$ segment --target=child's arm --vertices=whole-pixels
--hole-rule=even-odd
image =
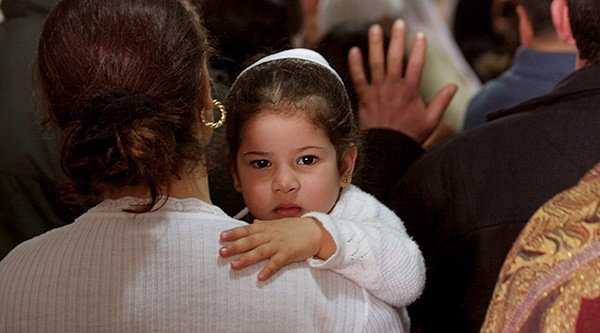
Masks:
[[[250,256],[243,260],[243,266],[235,261],[231,264],[234,269],[241,269],[264,259],[270,258],[268,265],[273,265],[264,273],[268,276],[259,276],[260,281],[266,279],[287,263],[308,259],[309,265],[318,269],[330,269],[337,272],[355,282],[383,301],[394,306],[405,306],[413,302],[421,294],[425,281],[425,269],[423,257],[417,245],[408,235],[402,222],[394,213],[371,196],[352,186],[343,193],[331,214],[313,212],[306,214],[312,218],[293,218],[271,221],[258,221],[257,226],[247,226],[226,231],[221,235],[223,241],[235,241],[221,248],[221,256],[229,256],[250,251]],[[325,251],[319,255],[316,249],[319,242]],[[274,242],[264,250],[260,249],[261,245]],[[247,255],[243,254],[238,260]]]
[[[232,229],[225,231],[221,234],[221,240],[231,242],[221,248],[219,252],[221,256],[226,257],[243,254],[231,263],[231,267],[235,270],[242,269],[268,258],[268,262],[258,275],[260,281],[266,280],[278,271],[283,266],[290,263],[302,261],[314,257],[325,261],[336,252],[335,242],[319,221],[310,217],[299,217],[297,218],[287,218],[278,220],[266,221],[255,220],[252,225]]]
[[[352,280],[386,303],[400,307],[412,303],[421,293],[425,283],[425,269],[424,260],[418,246],[409,236],[401,220],[390,210],[370,195],[354,186],[345,190],[331,213],[327,214],[312,212],[305,215],[317,218],[332,236],[337,246],[337,252],[325,261],[309,258],[309,263],[313,268],[330,269],[339,273]]]
[[[406,233],[385,225],[377,223],[362,223],[324,215],[318,217],[323,220],[323,225],[331,232],[338,248],[337,252],[327,260],[309,259],[308,262],[311,267],[319,269],[330,269],[355,282],[375,296],[388,304],[399,307],[406,306],[415,301],[421,294],[425,285],[425,265],[423,257],[417,245]]]

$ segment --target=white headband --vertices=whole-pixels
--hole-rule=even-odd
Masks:
[[[259,65],[272,61],[291,58],[300,59],[312,62],[326,68],[336,76],[343,85],[343,81],[336,71],[332,68],[322,55],[312,50],[304,48],[293,48],[295,49],[290,49],[266,56],[260,59],[243,70],[238,76],[238,78],[251,69]]]

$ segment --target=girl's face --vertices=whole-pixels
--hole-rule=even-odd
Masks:
[[[289,217],[297,217],[309,211],[329,212],[336,203],[341,188],[349,185],[356,158],[356,148],[349,149],[343,156],[341,170],[338,166],[335,148],[324,130],[314,125],[307,116],[302,115],[301,111],[293,114],[281,114],[269,112],[263,112],[247,121],[241,129],[239,150],[232,171],[234,186],[241,192],[250,211],[257,219],[268,220]]]

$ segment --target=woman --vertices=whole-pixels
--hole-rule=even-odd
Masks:
[[[289,265],[280,271],[277,278],[264,283],[255,281],[261,265],[239,272],[230,270],[230,259],[218,258],[220,232],[244,224],[228,217],[211,203],[206,172],[207,148],[212,128],[222,125],[224,118],[212,123],[212,104],[206,62],[209,48],[205,32],[193,3],[185,0],[64,0],[58,2],[45,23],[39,47],[38,68],[42,94],[46,101],[51,121],[64,132],[61,154],[63,167],[70,178],[72,192],[98,204],[68,226],[53,230],[18,246],[0,264],[0,331],[34,331],[57,332],[82,331],[200,331],[204,332],[301,331],[398,331],[403,328],[394,310],[371,296],[355,284],[330,271],[310,270],[305,263]]]

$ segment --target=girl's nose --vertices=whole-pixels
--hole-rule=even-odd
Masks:
[[[276,174],[273,180],[273,188],[274,192],[287,193],[299,191],[300,185],[296,176],[293,171],[289,170],[279,170]]]

